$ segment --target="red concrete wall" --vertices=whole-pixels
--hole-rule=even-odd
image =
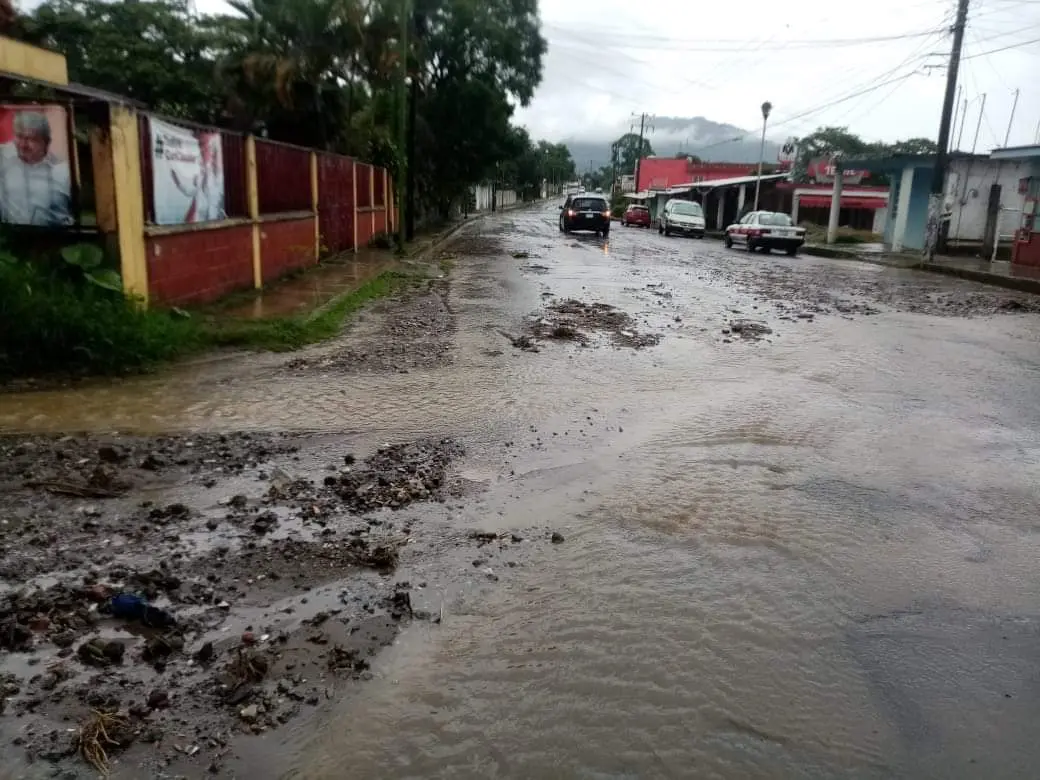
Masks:
[[[1012,261],[1015,266],[1030,267],[1040,268],[1040,234],[1034,233],[1030,242],[1015,242],[1012,246]]]
[[[366,210],[357,212],[357,245],[360,249],[366,247],[374,234],[372,226],[372,214],[371,210]]]
[[[699,163],[690,163],[685,159],[661,158],[646,158],[640,161],[637,191],[643,191],[652,186],[660,189],[700,181],[725,179],[753,175],[757,172],[757,164],[717,162]]]
[[[297,269],[316,265],[315,250],[314,219],[309,217],[301,219],[265,222],[261,224],[261,257],[262,277],[265,284]]]
[[[182,233],[146,237],[149,290],[150,299],[157,304],[174,305],[209,302],[236,290],[252,288],[253,284],[252,251],[252,230],[250,225],[237,225],[218,229],[186,231]]]

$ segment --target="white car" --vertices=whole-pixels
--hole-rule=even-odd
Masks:
[[[760,250],[768,254],[773,249],[781,249],[791,256],[795,256],[798,250],[805,242],[806,229],[794,225],[789,215],[777,212],[759,211],[747,214],[737,223],[727,227],[724,240],[727,248],[731,248],[735,244],[743,244],[749,252]]]
[[[676,233],[695,236],[700,239],[704,237],[706,225],[702,208],[699,203],[680,199],[671,199],[666,204],[658,220],[659,233],[667,236]]]

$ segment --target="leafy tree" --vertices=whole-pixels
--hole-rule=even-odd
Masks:
[[[627,174],[634,172],[638,160],[654,155],[654,151],[649,139],[644,137],[641,144],[639,134],[629,132],[623,135],[612,144],[612,149],[616,155],[620,171]]]
[[[836,153],[844,157],[882,157],[894,154],[934,154],[937,150],[936,142],[926,138],[913,138],[889,144],[878,142],[868,142],[844,127],[822,127],[798,141],[798,155],[795,161],[792,174],[796,181],[804,181],[808,179],[808,163],[813,159],[832,156]],[[873,183],[882,185],[889,182],[883,175],[872,178]]]
[[[418,190],[425,205],[446,217],[453,203],[463,196],[468,186],[484,176],[496,176],[496,166],[527,151],[508,127],[513,109],[511,100],[526,106],[540,80],[546,43],[540,32],[536,0],[417,0],[411,70],[420,83],[416,115],[416,147],[412,163]]]
[[[894,154],[927,155],[937,154],[938,148],[936,142],[928,138],[912,138],[898,141],[889,147],[889,151]]]
[[[213,39],[193,23],[186,0],[149,0],[145,2],[106,2],[102,0],[48,0],[20,19],[25,39],[65,54],[72,78],[88,85],[130,97],[172,116],[208,122],[217,120],[222,113],[223,91],[214,80]]]

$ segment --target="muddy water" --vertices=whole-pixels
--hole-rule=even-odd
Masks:
[[[488,582],[471,577],[470,552],[453,561],[466,586],[444,589],[423,559],[407,560],[400,577],[428,583],[423,608],[444,610],[444,624],[415,627],[373,665],[376,678],[340,701],[326,719],[277,734],[245,763],[294,778],[357,778],[502,777],[1024,777],[1035,767],[1040,585],[1036,523],[1040,477],[1040,410],[1035,389],[1040,372],[1040,318],[1026,315],[965,319],[905,313],[889,307],[872,317],[782,320],[733,273],[795,263],[836,284],[872,282],[888,271],[855,265],[730,254],[709,241],[666,239],[645,231],[615,229],[608,240],[558,234],[553,210],[515,213],[489,227],[494,253],[460,256],[450,300],[460,326],[452,366],[387,377],[306,375],[287,381],[268,358],[194,365],[173,378],[0,400],[0,426],[22,428],[255,428],[340,430],[391,438],[450,431],[468,446],[465,474],[486,484],[485,492],[450,510],[457,525],[502,530],[544,524],[563,532],[567,541]],[[543,301],[542,293],[618,304],[646,331],[665,334],[661,346],[640,351],[550,343],[537,354],[517,352],[500,336]],[[735,310],[769,321],[772,341],[725,343],[720,331]]]

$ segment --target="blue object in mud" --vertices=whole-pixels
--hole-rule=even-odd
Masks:
[[[138,621],[147,626],[154,627],[165,627],[174,625],[176,621],[168,612],[151,605],[143,598],[134,594],[126,593],[119,593],[111,599],[108,606],[112,615],[117,618]]]

